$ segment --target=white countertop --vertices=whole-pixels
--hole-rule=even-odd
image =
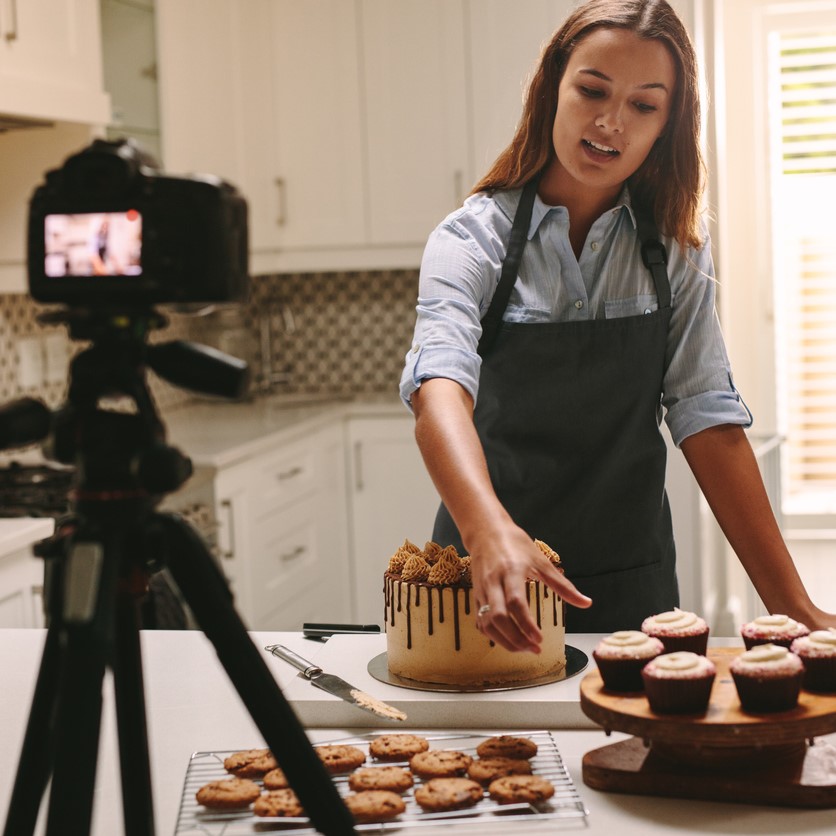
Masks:
[[[168,441],[188,455],[196,466],[217,468],[229,466],[245,458],[258,455],[294,435],[310,431],[349,416],[389,416],[406,414],[406,409],[396,397],[364,398],[356,400],[338,399],[332,400],[279,395],[238,403],[218,402],[199,402],[163,416],[168,432]]]
[[[163,632],[146,631],[141,634],[157,835],[168,836],[174,831],[185,772],[194,751],[241,749],[264,745],[262,739],[217,660],[213,647],[199,631]],[[602,731],[554,729],[553,737],[589,812],[585,831],[596,836],[672,836],[689,833],[717,836],[761,836],[833,834],[836,813],[832,810],[803,810],[601,793],[584,786],[581,776],[581,759],[586,751],[627,737],[616,733],[607,738]],[[45,634],[38,630],[0,630],[0,669],[3,674],[3,695],[0,712],[0,801],[5,816]],[[94,836],[112,836],[122,833],[118,762],[111,694],[107,694],[99,765],[93,830]],[[252,638],[258,647],[281,642],[312,659],[325,650],[327,644],[304,639],[297,633],[253,633]],[[290,666],[268,655],[268,665],[287,696],[298,679]],[[307,729],[312,740],[319,741],[362,733],[363,727],[339,729]],[[556,832],[553,820],[545,831],[542,826],[515,823],[515,833]],[[507,824],[504,828],[473,826],[456,833],[508,833]],[[532,713],[530,729],[543,728],[542,718]],[[431,833],[450,833],[451,827],[433,827]],[[468,695],[453,695],[466,703]]]
[[[50,518],[1,518],[0,523],[0,559],[16,552],[30,548],[34,543],[51,536],[54,530],[54,521]]]

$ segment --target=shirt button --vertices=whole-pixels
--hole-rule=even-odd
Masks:
[[[418,353],[420,349],[420,345],[418,344],[417,344],[413,347],[412,352],[416,354]]]
[[[575,308],[579,310],[583,308],[584,304],[583,300],[577,300],[574,304]]]
[[[647,315],[652,313],[651,309],[650,308],[646,308],[644,311],[644,314]]]
[[[597,251],[599,246],[597,242],[592,242],[590,246],[593,251]]]

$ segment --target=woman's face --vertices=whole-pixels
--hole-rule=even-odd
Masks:
[[[557,109],[553,129],[553,142],[557,158],[555,175],[562,189],[598,190],[615,197],[625,181],[640,167],[667,124],[676,84],[676,69],[672,57],[661,41],[640,38],[630,31],[616,28],[595,29],[576,46],[569,59],[559,88]]]

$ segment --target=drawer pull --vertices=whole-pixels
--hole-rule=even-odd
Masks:
[[[280,558],[281,562],[286,563],[301,557],[307,550],[306,546],[302,545],[299,545],[290,551],[280,554]]]
[[[225,499],[220,502],[220,506],[227,511],[228,531],[228,550],[220,549],[220,555],[223,559],[228,560],[234,559],[235,555],[234,546],[235,542],[234,533],[234,512],[233,505],[231,500]]]
[[[304,468],[301,466],[296,466],[288,470],[281,472],[277,474],[277,479],[280,481],[284,481],[295,477],[299,475],[304,472]]]

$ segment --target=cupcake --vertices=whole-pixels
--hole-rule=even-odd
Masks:
[[[662,654],[646,664],[642,670],[644,688],[650,707],[654,712],[662,714],[691,714],[704,713],[707,709],[712,686],[716,675],[716,665],[705,656],[691,651],[678,651],[670,653]]]
[[[791,646],[791,651],[800,657],[804,667],[803,687],[807,690],[817,692],[836,692],[836,629],[831,628],[824,630],[815,630],[807,636],[803,636],[794,640]]]
[[[593,651],[593,655],[601,675],[605,688],[620,692],[641,691],[643,687],[641,671],[645,664],[664,652],[664,647],[661,641],[639,631],[627,630],[615,632],[601,640]]]
[[[796,706],[804,673],[804,667],[800,658],[783,646],[769,643],[758,645],[734,658],[729,666],[742,707],[745,711],[760,712],[788,711]]]
[[[746,648],[750,649],[757,645],[769,643],[789,648],[793,640],[810,633],[809,629],[803,624],[783,614],[759,616],[742,626],[740,631]]]
[[[641,630],[648,635],[660,639],[664,645],[666,654],[680,651],[687,651],[703,655],[706,653],[709,631],[707,623],[700,617],[694,613],[675,608],[672,610],[648,617],[642,622]]]

